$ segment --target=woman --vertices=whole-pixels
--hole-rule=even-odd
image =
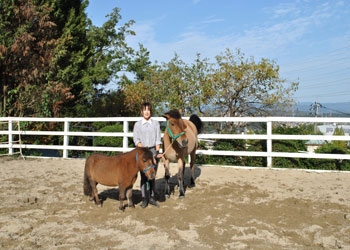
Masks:
[[[161,144],[161,135],[160,126],[159,122],[151,118],[152,110],[152,105],[148,102],[146,102],[141,105],[141,113],[142,119],[134,124],[133,137],[134,142],[137,147],[147,147],[152,151],[153,155],[157,157],[156,162],[157,162],[155,170],[157,171],[158,164],[158,160],[161,156],[159,152]],[[147,207],[148,203],[157,207],[159,206],[156,200],[155,193],[155,179],[149,182],[149,186],[150,192],[147,192],[147,180],[144,173],[140,172],[141,176],[141,185],[142,202],[141,207],[143,208]]]

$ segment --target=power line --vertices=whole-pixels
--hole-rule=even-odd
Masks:
[[[299,73],[312,71],[321,70],[328,68],[332,66],[347,65],[350,61],[350,54],[349,57],[346,58],[346,60],[334,60],[330,62],[321,63],[317,64],[307,65],[306,63],[302,62],[301,62],[296,66],[299,66],[295,69],[287,70],[279,70],[284,74]],[[279,67],[282,68],[282,66]],[[299,68],[302,67],[302,69]]]
[[[328,109],[329,110],[334,111],[338,113],[346,115],[350,115],[350,113],[343,112],[338,110],[333,109],[323,106],[322,108]]]
[[[336,93],[331,93],[319,94],[315,94],[303,96],[298,96],[298,98],[316,97],[325,97],[329,96],[330,97],[345,96],[350,96],[350,93],[338,92],[334,92]]]
[[[315,87],[326,86],[333,83],[338,83],[337,85],[337,88],[339,85],[348,84],[350,83],[346,82],[340,83],[339,82],[343,81],[350,80],[350,76],[349,78],[346,78],[333,81],[320,83],[316,84],[309,85],[305,85],[301,88],[303,89],[307,89]]]
[[[309,109],[310,113],[313,113],[315,117],[317,117],[319,112],[319,109],[324,108],[322,109],[327,109],[338,113],[346,115],[350,115],[350,113],[348,113],[341,111],[329,108],[316,101],[314,103],[310,104],[310,108]]]
[[[348,69],[343,69],[336,71],[330,72],[326,72],[318,74],[317,75],[318,77],[311,78],[299,76],[299,79],[305,81],[312,81],[320,79],[324,79],[325,77],[323,76],[337,75],[337,77],[342,76],[344,73],[346,76],[350,76],[349,75],[350,68]],[[347,71],[343,72],[344,70],[348,70]]]
[[[331,51],[329,51],[329,52],[322,55],[316,56],[309,58],[304,59],[303,61],[304,63],[307,62],[312,62],[316,60],[318,59],[316,58],[323,58],[328,55],[334,54],[337,55],[338,53],[333,53],[339,51],[339,53],[343,53],[341,50],[348,48],[350,48],[350,44],[349,44],[345,46],[337,49],[335,49]],[[300,65],[300,62],[295,62],[291,63],[283,64],[282,66],[296,65]]]

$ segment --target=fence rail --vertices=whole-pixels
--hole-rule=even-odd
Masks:
[[[139,120],[139,117],[90,118],[41,118],[19,117],[0,117],[0,123],[8,123],[8,130],[0,130],[0,135],[7,135],[8,140],[0,144],[0,148],[7,148],[9,155],[13,155],[13,149],[51,149],[63,151],[63,158],[68,158],[68,151],[109,151],[126,152],[132,150],[128,145],[128,138],[134,136],[129,129],[129,122],[135,122]],[[226,122],[241,123],[265,123],[267,130],[266,134],[200,134],[198,139],[210,139],[214,140],[227,139],[266,140],[267,144],[267,148],[266,152],[239,151],[197,150],[197,154],[229,156],[246,156],[267,157],[267,167],[272,167],[272,158],[277,157],[300,158],[335,159],[345,159],[350,160],[350,155],[346,154],[321,154],[301,152],[299,153],[277,152],[272,152],[272,140],[305,140],[344,141],[350,141],[350,136],[318,135],[286,135],[272,134],[272,123],[323,123],[350,124],[350,118],[323,118],[301,117],[200,117],[204,123],[211,122],[228,123]],[[74,136],[98,136],[123,137],[123,147],[105,147],[83,146],[75,146],[69,145],[69,137]],[[123,132],[70,132],[70,124],[74,122],[123,122]],[[22,122],[60,122],[64,124],[63,131],[32,131],[14,130],[12,123],[17,121]],[[63,145],[51,145],[15,144],[13,138],[15,135],[46,136],[63,136]],[[166,120],[161,117],[154,118],[162,123]],[[183,118],[188,120],[188,117]]]

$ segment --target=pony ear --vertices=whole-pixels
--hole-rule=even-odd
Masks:
[[[161,116],[167,119],[171,118],[170,117],[170,115],[169,114],[165,114]]]
[[[180,115],[182,114],[182,109],[180,109],[178,110]]]

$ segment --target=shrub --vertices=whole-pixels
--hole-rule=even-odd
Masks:
[[[115,147],[122,147],[123,145],[123,138],[121,137],[113,137],[107,136],[109,137],[102,136],[98,136],[93,139],[93,146]],[[112,125],[106,126],[97,131],[98,132],[122,132],[123,130],[123,126],[120,124],[114,124],[116,125]]]
[[[325,159],[312,159],[312,168],[316,169],[329,170],[345,170],[349,171],[350,169],[350,161],[348,160]],[[324,145],[319,148],[315,151],[316,153],[337,154],[348,154],[349,150],[345,147],[340,146],[339,143],[336,143],[332,142]]]

